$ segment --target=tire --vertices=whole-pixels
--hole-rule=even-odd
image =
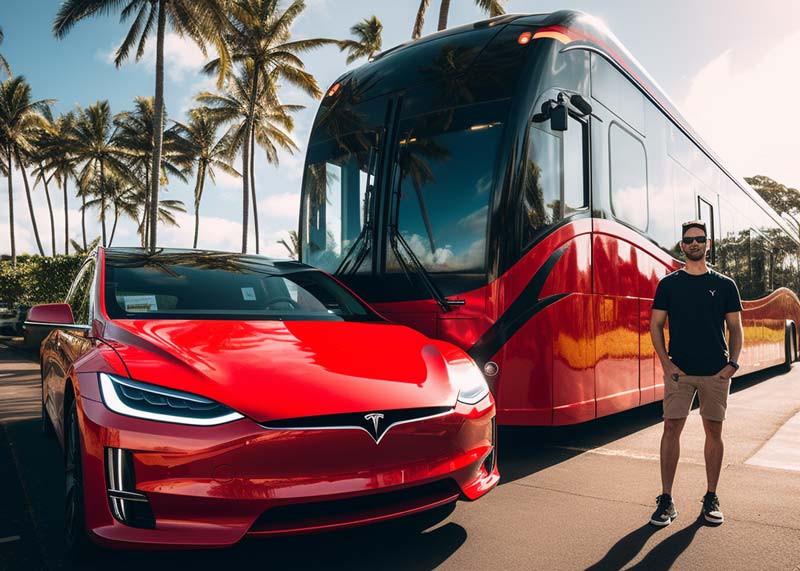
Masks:
[[[88,559],[97,551],[87,534],[85,516],[84,483],[82,469],[81,446],[81,439],[77,413],[77,401],[73,400],[68,413],[64,436],[65,446],[65,515],[64,519],[65,527],[65,542],[68,554],[73,561],[82,561]]]

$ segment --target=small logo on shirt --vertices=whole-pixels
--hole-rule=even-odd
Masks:
[[[712,296],[713,297],[715,295],[716,291],[717,290],[709,290],[709,292]]]

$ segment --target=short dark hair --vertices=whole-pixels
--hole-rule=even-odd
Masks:
[[[707,234],[707,230],[705,221],[700,220],[690,220],[682,224],[682,235],[685,234],[688,229],[693,228],[697,228],[703,230],[703,232]]]

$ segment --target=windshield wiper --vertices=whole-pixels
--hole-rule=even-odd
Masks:
[[[404,258],[400,251],[401,247],[410,261],[423,286],[445,313],[452,311],[450,303],[431,279],[430,275],[399,231],[397,225],[399,214],[400,189],[402,177],[400,161],[395,161],[395,180],[393,180],[392,205],[393,212],[389,223],[389,239],[390,245],[405,275],[411,282],[409,265]]]
[[[419,277],[425,288],[432,297],[445,313],[452,311],[450,303],[441,292],[431,279],[429,274],[411,248],[402,236],[397,230],[396,226],[391,226],[390,244],[400,265],[407,277],[409,276],[409,268],[398,247],[399,244],[411,262],[413,269]]]

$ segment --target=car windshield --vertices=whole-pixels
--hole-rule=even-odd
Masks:
[[[162,254],[157,256],[129,255],[111,255],[107,258],[105,276],[105,304],[108,315],[113,319],[163,319],[354,321],[379,321],[381,318],[325,273],[293,262],[274,262],[253,256]]]

